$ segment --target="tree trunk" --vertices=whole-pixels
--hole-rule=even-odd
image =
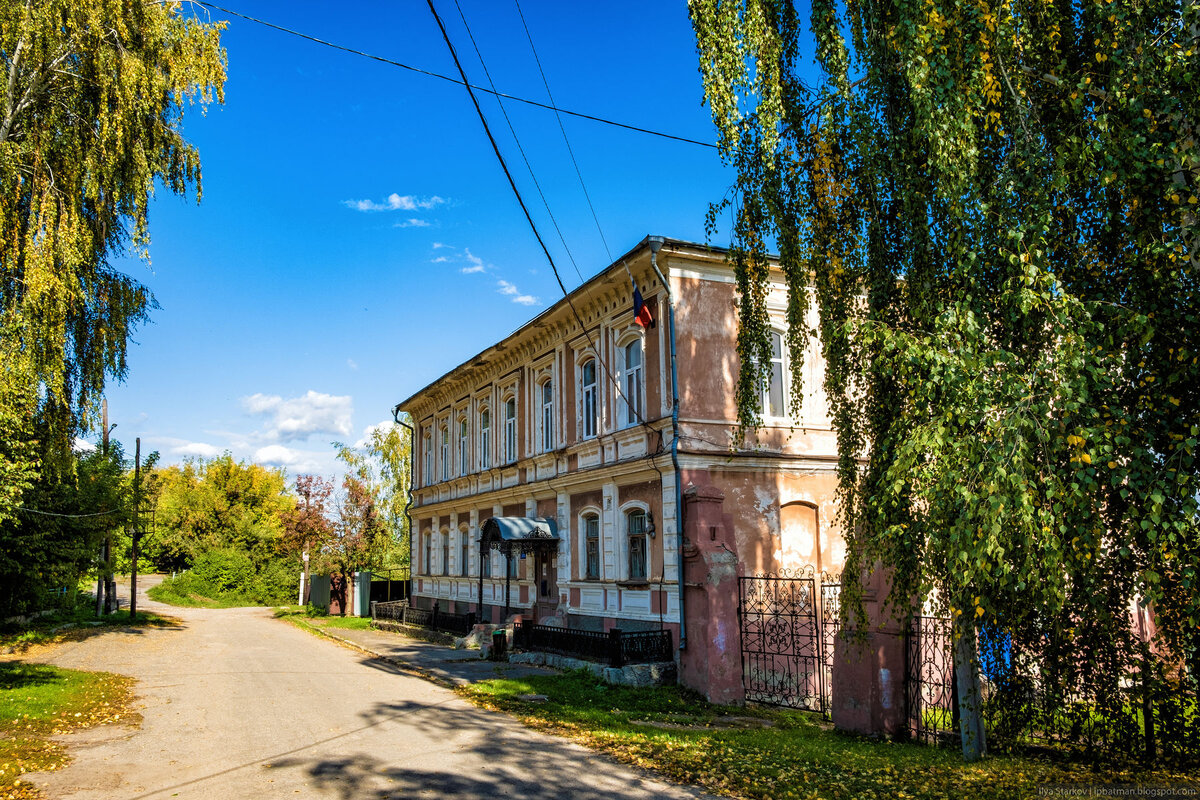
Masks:
[[[959,724],[964,762],[978,761],[986,751],[986,738],[982,715],[982,696],[975,627],[968,611],[964,610],[956,619],[954,625],[954,660],[956,683],[960,709]]]

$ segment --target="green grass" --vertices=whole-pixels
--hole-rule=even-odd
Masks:
[[[10,625],[0,628],[0,650],[22,653],[34,646],[49,644],[67,639],[78,639],[116,627],[124,628],[133,625],[161,626],[173,624],[175,622],[153,613],[138,612],[135,620],[131,620],[128,611],[124,610],[98,618],[94,617],[94,603],[81,603],[74,608],[57,612],[20,625]]]
[[[238,594],[219,593],[217,597],[209,597],[196,592],[182,592],[165,580],[164,582],[148,590],[147,594],[151,599],[165,604],[183,607],[214,608],[225,608],[255,606],[261,605],[252,599]]]
[[[286,606],[275,609],[275,616],[293,622],[317,628],[332,628],[365,630],[371,628],[371,619],[367,617],[350,617],[330,616],[323,610],[310,605],[305,607],[293,606]]]
[[[105,673],[82,672],[45,665],[14,661],[0,664],[0,796],[22,798],[38,797],[37,791],[20,777],[27,772],[59,769],[69,761],[62,746],[48,737],[81,728],[118,721],[136,723],[138,717],[130,711],[133,682],[131,678]]]
[[[653,769],[676,781],[698,784],[713,792],[751,798],[825,798],[831,800],[890,800],[894,798],[1000,800],[1038,796],[1038,786],[1122,782],[1200,788],[1200,776],[1132,770],[1097,772],[1086,766],[1007,756],[989,757],[974,765],[964,764],[957,752],[912,744],[894,743],[841,734],[807,713],[783,710],[711,706],[695,695],[676,687],[645,689],[606,686],[586,671],[520,680],[494,680],[464,687],[460,692],[481,705],[513,713],[532,726],[565,735],[608,752],[626,762]],[[549,698],[543,704],[519,700],[522,694],[541,694]]]

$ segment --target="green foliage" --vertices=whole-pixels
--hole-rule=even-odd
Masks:
[[[691,0],[702,73],[724,155],[739,174],[729,201],[734,221],[733,260],[741,299],[739,414],[744,427],[756,425],[766,341],[766,248],[775,242],[789,293],[792,361],[799,364],[806,338],[800,315],[815,288],[828,392],[839,440],[842,526],[848,545],[846,609],[861,609],[859,577],[876,564],[891,566],[896,596],[923,598],[936,610],[994,624],[1024,648],[1062,664],[1063,691],[1088,691],[1114,720],[1130,700],[1128,677],[1147,656],[1131,624],[1131,606],[1152,606],[1158,626],[1154,656],[1200,675],[1200,547],[1196,450],[1200,435],[1200,288],[1196,222],[1200,177],[1195,98],[1200,95],[1200,6],[1179,0],[1092,0],[1079,4],[934,0],[905,5],[813,3],[809,26],[824,84],[812,90],[800,76],[801,24],[789,2]]]
[[[147,492],[154,509],[153,532],[144,542],[144,555],[159,570],[169,572],[188,568],[202,554],[213,550],[236,549],[248,556],[257,569],[281,554],[284,515],[294,507],[295,499],[288,494],[286,480],[282,471],[244,462],[235,462],[228,453],[211,461],[195,460],[153,471],[147,482]]]
[[[121,530],[131,517],[131,485],[121,444],[112,442],[106,453],[100,449],[69,454],[64,462],[51,450],[40,449],[39,458],[45,465],[41,477],[24,492],[23,505],[11,519],[0,523],[0,615],[6,616],[27,611],[61,607],[63,597],[73,600],[79,579],[93,570],[100,541],[112,532]]]
[[[297,568],[288,560],[275,558],[257,566],[246,553],[234,549],[218,548],[205,551],[196,557],[191,569],[163,581],[148,592],[152,599],[169,604],[186,606],[223,607],[250,605],[284,605],[297,595],[299,581]]]
[[[410,502],[409,494],[412,444],[410,431],[401,425],[385,424],[372,428],[363,447],[355,448],[339,443],[334,445],[348,470],[343,482],[336,537],[327,551],[343,570],[364,568],[381,569],[408,568],[410,561],[410,543],[407,507]]]

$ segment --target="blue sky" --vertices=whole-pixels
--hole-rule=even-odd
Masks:
[[[114,434],[131,451],[135,435],[166,462],[223,452],[300,472],[335,472],[331,441],[357,442],[368,427],[389,419],[393,404],[527,321],[561,295],[499,167],[463,87],[335,50],[233,17],[222,39],[229,57],[225,104],[185,115],[184,135],[200,149],[203,166],[203,202],[160,191],[151,210],[151,262],[125,261],[122,268],[152,289],[161,306],[131,344],[128,379],[107,391]],[[526,3],[521,5],[558,106],[707,142],[715,137],[702,92],[690,25],[683,2]],[[706,206],[723,195],[733,179],[714,150],[563,116],[566,130],[613,257],[651,233],[703,242]],[[480,97],[489,123],[569,289],[610,263],[553,113],[510,102],[504,104],[571,253],[564,249],[494,98]],[[446,75],[456,71],[425,2],[343,3],[228,1],[228,8],[321,38]],[[513,0],[466,1],[461,8],[498,90],[544,102],[547,96]],[[436,3],[473,84],[487,83],[455,3]]]

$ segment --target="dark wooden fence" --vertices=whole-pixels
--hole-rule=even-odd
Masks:
[[[476,622],[476,613],[457,614],[441,611],[436,602],[431,610],[412,608],[406,600],[387,602],[372,602],[372,619],[377,620],[385,620],[464,636],[470,633]]]
[[[605,632],[600,632],[541,625],[528,621],[522,621],[515,627],[514,646],[531,651],[550,652],[594,661],[607,662],[614,668],[634,663],[673,661],[672,637],[670,631],[625,632],[615,628]]]

